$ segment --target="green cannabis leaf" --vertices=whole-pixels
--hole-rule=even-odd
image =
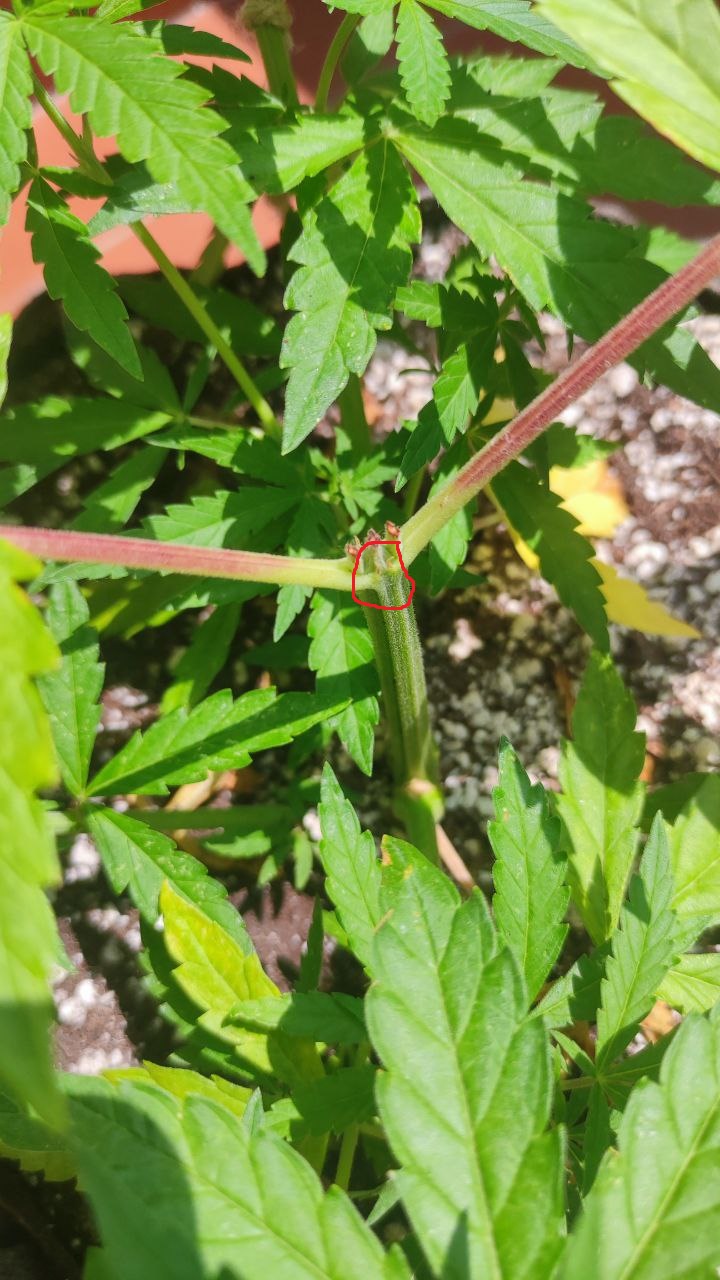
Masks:
[[[433,20],[418,0],[399,0],[396,35],[400,76],[409,105],[418,119],[429,125],[433,125],[442,111],[450,91],[450,76],[448,62],[441,35]]]
[[[30,63],[22,41],[21,29],[10,13],[2,12],[0,16],[0,116],[3,121],[3,130],[0,139],[0,227],[7,222],[12,197],[20,185],[20,167],[27,155],[27,130],[31,123],[31,100],[32,84]]]
[[[410,244],[421,236],[414,184],[392,145],[383,139],[361,154],[320,203],[305,216],[302,234],[289,255],[299,266],[286,292],[285,306],[300,313],[287,326],[280,363],[291,371],[285,401],[284,452],[292,450],[310,433],[346,385],[350,373],[363,374],[375,347],[375,330],[390,327],[389,307],[397,287],[407,280],[411,264]]]
[[[597,10],[590,0],[541,0],[538,8],[589,52],[612,77],[612,87],[619,96],[660,131],[701,162],[720,170],[720,152],[716,124],[720,111],[720,16],[712,0],[685,0],[682,5],[657,4],[650,0],[609,0],[603,8],[603,22],[597,21]]]
[[[556,804],[566,832],[569,873],[573,898],[595,943],[604,942],[616,926],[636,850],[643,795],[642,784],[638,781],[644,759],[644,735],[635,732],[636,709],[631,695],[626,691],[609,657],[592,654],[578,695],[573,717],[573,740],[564,744],[559,773],[562,790]]]
[[[488,835],[495,854],[493,911],[499,935],[514,953],[524,974],[530,1001],[534,998],[547,977],[561,950],[567,931],[564,919],[569,893],[564,884],[566,862],[560,853],[560,824],[550,813],[545,792],[540,784],[532,785],[512,747],[505,740],[500,746],[498,786],[492,791],[496,817],[488,826]]]
[[[35,260],[43,263],[46,285],[51,298],[62,300],[69,319],[80,329],[91,333],[95,341],[115,359],[121,367],[135,377],[141,374],[140,361],[127,325],[127,313],[118,295],[112,277],[98,265],[99,252],[92,243],[84,223],[71,211],[63,200],[43,178],[39,177],[33,182],[28,195],[27,229],[32,233],[33,255]]]
[[[370,775],[373,761],[374,730],[379,718],[377,696],[378,682],[373,660],[372,642],[359,607],[339,601],[335,593],[315,592],[308,624],[308,633],[311,639],[308,661],[310,668],[317,673],[317,692],[322,695],[325,689],[336,693],[339,698],[351,700],[351,705],[338,715],[335,727],[349,753],[365,774]]]
[[[242,178],[233,151],[219,135],[223,130],[223,119],[207,106],[207,93],[185,76],[181,65],[161,55],[161,42],[127,25],[113,26],[84,17],[49,17],[26,12],[21,20],[29,47],[45,73],[53,75],[58,90],[69,94],[72,109],[87,115],[98,137],[116,135],[120,151],[132,163],[144,160],[157,183],[175,183],[192,208],[208,212],[228,237],[239,245],[256,271],[262,270],[265,260],[253,230],[246,204],[252,193]]]
[[[327,877],[328,892],[335,904],[343,927],[355,953],[365,966],[369,968],[374,932],[381,917],[380,904],[380,867],[371,833],[362,831],[354,808],[345,797],[330,766],[326,763],[323,773],[319,813],[322,831],[320,855]]]
[[[662,820],[659,816],[655,821],[641,860],[639,874],[631,880],[626,904],[621,911],[619,927],[612,940],[612,953],[606,964],[601,990],[601,1004],[597,1017],[597,1040],[596,1063],[599,1074],[623,1050],[635,1034],[638,1022],[650,1011],[656,993],[676,954],[674,919],[671,904],[673,886],[667,838]]]
[[[562,602],[574,612],[581,625],[600,650],[607,651],[609,642],[605,604],[601,589],[601,579],[593,563],[595,552],[591,543],[578,532],[576,519],[561,506],[561,502],[548,487],[520,463],[512,462],[494,478],[492,490],[512,526],[539,558],[542,573],[555,587]]]
[[[562,1145],[559,1129],[546,1133],[552,1093],[548,1050],[541,1022],[526,1020],[527,998],[522,977],[509,951],[499,950],[488,911],[479,893],[463,904],[442,874],[418,856],[396,888],[393,910],[378,929],[371,962],[375,981],[365,1001],[371,1038],[385,1069],[376,1083],[379,1111],[400,1166],[398,1185],[413,1226],[434,1270],[439,1274],[547,1277],[560,1251],[564,1227],[560,1189]]]
[[[47,712],[63,780],[74,796],[82,796],[87,782],[92,751],[101,711],[98,699],[103,685],[104,665],[98,661],[99,649],[96,635],[88,624],[89,608],[79,588],[72,582],[61,582],[53,586],[46,615],[47,626],[60,650],[61,664],[59,669],[41,677],[38,686]]]
[[[570,1241],[562,1280],[580,1280],[592,1274],[602,1280],[618,1280],[622,1277],[710,1275],[720,1262],[720,1197],[713,1171],[720,1136],[720,1018],[688,1018],[663,1058],[659,1084],[649,1082],[632,1094],[620,1124],[617,1155],[611,1154],[603,1165]]]

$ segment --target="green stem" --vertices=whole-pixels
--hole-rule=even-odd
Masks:
[[[134,223],[131,230],[151,255],[169,284],[207,337],[211,341],[269,435],[278,439],[282,433],[282,428],[269,404],[207,311],[205,307],[185,278],[175,266],[143,223]]]
[[[341,417],[341,425],[350,442],[353,461],[357,461],[369,452],[371,443],[369,427],[364,408],[360,378],[352,373],[345,388],[337,399]]]
[[[359,1136],[359,1129],[357,1124],[351,1124],[345,1131],[342,1138],[335,1178],[335,1184],[346,1192],[349,1187],[353,1163]]]
[[[0,537],[44,560],[115,565],[127,568],[268,583],[276,585],[292,584],[351,592],[351,568],[349,559],[310,559],[223,549],[205,548],[132,537],[4,525],[0,525]],[[364,575],[357,580],[357,589],[369,589],[373,581]]]
[[[406,603],[410,587],[402,571],[396,549],[385,545],[368,547],[362,557],[376,577],[372,601],[385,607],[366,610],[366,617],[373,644],[381,685],[391,767],[396,785],[393,808],[405,826],[411,840],[433,861],[439,861],[435,825],[442,813],[437,754],[431,730],[422,652],[413,606],[398,608]]]
[[[434,495],[403,527],[401,532],[403,556],[408,566],[447,522],[485,487],[499,471],[520,454],[557,419],[558,415],[592,387],[601,375],[631,354],[653,334],[686,307],[720,271],[720,236],[717,236],[675,275],[666,280],[587,351],[478,452],[447,485]]]
[[[326,112],[329,93],[333,77],[340,58],[352,34],[360,20],[360,15],[348,13],[344,17],[337,30],[329,47],[319,78],[315,104],[315,111],[320,112]]]
[[[294,109],[299,105],[296,84],[289,53],[289,37],[286,30],[274,25],[263,24],[254,29],[262,58],[270,91],[290,108]]]
[[[579,1076],[560,1081],[560,1086],[563,1091],[571,1091],[579,1089],[587,1089],[593,1087],[597,1082],[596,1077],[586,1076]]]

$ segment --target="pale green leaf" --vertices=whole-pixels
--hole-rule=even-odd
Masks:
[[[145,1060],[141,1067],[116,1068],[103,1071],[102,1076],[114,1084],[124,1081],[151,1082],[176,1099],[183,1100],[192,1095],[205,1097],[226,1108],[234,1115],[243,1117],[253,1091],[216,1076],[209,1078],[189,1069],[161,1066]]]
[[[354,808],[345,797],[330,766],[326,763],[323,773],[319,811],[322,832],[319,853],[327,878],[327,890],[336,907],[339,918],[353,951],[365,966],[369,965],[374,931],[381,917],[380,898],[380,867],[372,834],[362,831]]]
[[[241,176],[233,150],[218,136],[225,126],[222,118],[206,106],[207,93],[183,74],[182,65],[163,55],[161,42],[123,25],[114,26],[83,17],[42,18],[26,14],[23,19],[29,45],[45,73],[53,76],[57,90],[69,94],[73,110],[88,117],[96,136],[116,136],[120,152],[132,163],[143,160],[158,183],[175,183],[192,208],[209,214],[221,230],[242,249],[255,271],[263,268],[264,256],[253,230],[247,203],[253,194]]]
[[[88,793],[93,795],[134,793],[166,795],[170,786],[202,779],[211,771],[245,767],[258,751],[287,744],[306,730],[338,713],[346,701],[340,695],[331,700],[305,693],[276,695],[274,689],[252,690],[235,700],[227,689],[212,695],[190,711],[181,707],[158,720],[143,733],[139,731],[92,780]]]
[[[198,1011],[196,1019],[199,1026],[232,1046],[237,1057],[251,1073],[278,1077],[294,1086],[322,1076],[323,1069],[312,1043],[305,1039],[287,1036],[280,1027],[267,1033],[254,1031],[227,1020],[240,1001],[281,996],[278,988],[265,973],[255,952],[244,950],[215,920],[175,891],[168,880],[161,888],[160,901],[164,926],[164,941],[174,962],[173,978]]]
[[[7,393],[8,385],[7,367],[12,340],[12,316],[8,313],[0,313],[0,408],[4,402]]]
[[[595,943],[601,943],[615,930],[635,854],[643,799],[643,785],[638,781],[644,762],[644,734],[635,732],[636,710],[634,702],[608,657],[595,653],[591,657],[577,699],[573,717],[573,740],[564,744],[559,772],[562,791],[556,806],[565,828],[572,896]]]
[[[433,125],[441,113],[450,91],[450,70],[441,35],[433,20],[418,0],[400,0],[397,19],[396,36],[400,77],[407,100],[414,115],[428,125]]]
[[[659,1083],[647,1082],[632,1093],[618,1130],[619,1154],[611,1153],[604,1163],[571,1236],[566,1261],[561,1273],[563,1280],[664,1280],[709,1280],[720,1264],[720,1185],[716,1174],[720,1141],[720,1019],[692,1017],[680,1028],[663,1059]]]
[[[565,887],[566,859],[560,854],[560,823],[550,814],[546,795],[541,784],[532,785],[511,745],[505,740],[500,746],[498,786],[492,791],[496,817],[488,826],[488,835],[495,855],[493,911],[500,936],[514,953],[526,980],[529,998],[533,999],[547,978],[561,950],[567,931],[564,920],[569,894]]]
[[[69,581],[55,584],[50,591],[46,623],[60,650],[61,662],[59,669],[41,677],[39,687],[49,720],[63,780],[69,791],[76,796],[82,796],[87,781],[91,756],[101,712],[99,699],[103,684],[104,664],[99,663],[99,650],[96,634],[89,625],[89,607],[77,584]]]
[[[44,889],[59,882],[60,870],[46,814],[34,792],[57,782],[51,731],[32,678],[48,672],[60,661],[57,649],[33,605],[14,579],[35,576],[40,565],[25,553],[0,543],[0,705],[4,730],[0,736],[0,1077],[20,1100],[29,1102],[41,1118],[56,1127],[62,1120],[62,1107],[54,1082],[48,1033],[54,1012],[47,979],[62,953],[54,920]]]
[[[528,1021],[524,982],[509,951],[496,952],[496,939],[488,911],[479,892],[461,906],[456,890],[448,894],[447,878],[418,855],[395,884],[394,906],[377,930],[372,959],[374,982],[366,998],[366,1013],[372,1041],[384,1067],[376,1086],[379,1113],[400,1166],[396,1181],[416,1235],[435,1273],[456,1280],[472,1275],[544,1280],[552,1273],[564,1232],[562,1197],[562,1142],[559,1129],[547,1133],[552,1095],[549,1049],[541,1020]]]
[[[305,215],[303,232],[288,256],[299,265],[284,297],[287,308],[298,312],[286,328],[280,364],[290,369],[285,402],[284,452],[292,450],[310,433],[345,386],[351,373],[362,375],[375,348],[377,330],[391,326],[390,307],[397,288],[406,281],[412,264],[411,243],[420,237],[420,223],[415,191],[409,175],[393,146],[384,139],[359,156],[319,204]]]
[[[674,824],[669,835],[671,859],[675,889],[673,906],[681,926],[691,941],[706,927],[720,920],[720,775],[709,774],[688,801]]]
[[[592,0],[542,0],[538,9],[576,40],[613,77],[612,86],[618,95],[658,130],[703,163],[720,170],[720,15],[713,0],[606,0],[600,11]]]
[[[672,1007],[683,1013],[704,1012],[713,1008],[720,1000],[720,952],[682,954],[668,972],[657,990],[658,998],[664,1000]]]
[[[27,131],[31,124],[31,103],[32,83],[30,62],[22,39],[22,28],[11,13],[1,12],[0,17],[0,117],[3,121],[0,136],[0,225],[4,225],[8,217],[11,199],[20,184],[20,166],[27,155]]]
[[[249,536],[258,532],[293,508],[297,501],[298,494],[269,486],[246,489],[239,492],[230,492],[219,489],[210,494],[193,497],[190,503],[169,505],[163,514],[148,517],[143,523],[150,535],[164,541],[177,541],[193,546],[216,547],[224,546],[241,547]]]
[[[592,561],[596,552],[593,545],[579,533],[577,519],[561,506],[561,500],[528,468],[517,462],[511,462],[493,480],[492,491],[514,530],[538,557],[542,574],[555,588],[561,601],[572,610],[580,624],[600,650],[606,651],[609,646],[607,618],[601,578]]]
[[[373,659],[372,641],[360,607],[354,603],[347,603],[335,593],[315,591],[307,630],[311,640],[308,660],[310,668],[317,673],[317,693],[322,696],[326,690],[339,698],[351,699],[351,705],[339,714],[334,725],[344,745],[359,767],[369,776],[372,770],[374,730],[380,716],[377,697],[378,681]]]
[[[675,922],[671,904],[673,885],[667,838],[662,820],[659,816],[655,821],[642,856],[639,873],[631,881],[627,902],[622,908],[619,927],[612,939],[612,953],[605,964],[605,974],[601,987],[601,1005],[597,1017],[597,1039],[596,1062],[598,1074],[621,1053],[636,1033],[638,1024],[651,1008],[660,985],[675,957]]]
[[[94,340],[117,361],[120,366],[134,376],[141,375],[141,366],[127,323],[127,313],[111,276],[98,264],[99,252],[92,243],[85,225],[69,208],[60,195],[42,178],[37,177],[29,190],[26,225],[32,236],[33,258],[43,264],[46,287],[51,298],[61,300],[69,318],[80,330],[91,333]]]

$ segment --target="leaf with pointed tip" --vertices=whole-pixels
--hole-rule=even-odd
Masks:
[[[126,1280],[196,1280],[230,1274],[253,1280],[284,1276],[296,1280],[410,1280],[410,1272],[397,1248],[385,1255],[379,1241],[338,1187],[325,1191],[318,1176],[290,1145],[263,1127],[251,1132],[241,1119],[211,1099],[191,1095],[181,1102],[150,1083],[120,1082],[117,1087],[99,1078],[74,1076],[66,1081],[83,1182],[93,1207],[112,1272]],[[143,1230],[127,1231],[128,1217],[139,1201],[154,1208],[143,1216]]]
[[[292,1099],[311,1135],[318,1136],[332,1132],[340,1134],[351,1125],[367,1122],[376,1114],[374,1091],[377,1069],[374,1065],[365,1064],[361,1066],[346,1068],[293,1089]]]
[[[205,1097],[226,1108],[234,1115],[243,1116],[252,1094],[251,1090],[216,1076],[209,1078],[189,1069],[161,1066],[145,1060],[141,1067],[116,1068],[103,1071],[102,1076],[114,1084],[124,1081],[151,1082],[176,1099],[182,1100],[194,1094]]]
[[[286,544],[286,554],[322,558],[332,552],[337,534],[337,527],[330,506],[312,492],[303,496],[295,512],[288,533]],[[285,634],[312,594],[312,589],[298,584],[289,584],[281,587],[278,593],[278,607],[273,632],[273,638],[276,642]]]
[[[208,213],[224,233],[239,246],[255,271],[263,270],[265,259],[253,229],[247,204],[253,193],[240,174],[234,152],[219,135],[225,126],[221,117],[206,105],[208,94],[184,74],[182,65],[163,55],[161,42],[129,26],[115,25],[81,17],[37,18],[27,9],[22,18],[29,46],[45,73],[53,76],[58,92],[69,94],[73,111],[87,115],[97,137],[116,136],[120,152],[132,163],[143,160],[158,183],[175,183],[193,209]]]
[[[433,20],[418,0],[400,0],[397,19],[396,38],[400,77],[407,100],[414,115],[426,124],[433,125],[441,113],[450,92],[450,69],[441,34]]]
[[[690,1017],[679,1030],[663,1059],[659,1083],[648,1082],[632,1093],[620,1123],[617,1154],[611,1153],[605,1160],[573,1230],[561,1274],[563,1280],[617,1280],[631,1276],[637,1280],[676,1280],[680,1277],[710,1277],[720,1264],[720,1187],[716,1173],[720,1131],[720,1018]]]
[[[69,318],[79,329],[91,333],[94,339],[121,367],[134,376],[141,375],[141,366],[127,323],[127,312],[118,294],[112,277],[98,264],[99,252],[92,243],[85,225],[69,208],[60,195],[42,178],[38,176],[32,184],[28,196],[26,227],[32,236],[33,258],[43,264],[46,287],[51,298],[61,300]]]
[[[324,1073],[313,1043],[305,1039],[287,1036],[280,1027],[263,1033],[229,1022],[229,1016],[239,1001],[281,997],[279,989],[265,973],[255,951],[246,952],[215,920],[175,891],[167,879],[160,890],[160,905],[163,915],[165,943],[174,963],[173,978],[199,1011],[196,1021],[200,1027],[233,1046],[235,1054],[254,1072],[267,1076],[274,1075],[293,1086],[312,1080]]]
[[[99,699],[103,684],[104,664],[100,663],[97,636],[89,625],[89,607],[78,586],[72,582],[55,583],[50,592],[49,605],[45,616],[49,631],[60,648],[61,662],[58,670],[43,675],[37,684],[48,715],[63,780],[73,796],[82,796],[87,782],[90,762],[101,711]]]
[[[490,1275],[516,1280],[543,1280],[553,1271],[565,1231],[562,1201],[562,1142],[559,1131],[547,1132],[552,1095],[549,1049],[541,1020],[528,1021],[525,987],[510,951],[500,951],[487,907],[477,891],[464,905],[443,874],[417,854],[394,887],[394,906],[377,929],[371,964],[374,981],[365,1000],[370,1037],[383,1065],[376,1087],[379,1112],[400,1167],[396,1181],[414,1229],[435,1274],[451,1277]]]
[[[143,522],[150,536],[165,541],[178,541],[188,545],[208,547],[240,547],[249,536],[258,532],[293,508],[297,500],[297,495],[282,489],[266,486],[262,488],[244,488],[240,493],[217,490],[211,494],[193,497],[190,503],[169,505],[163,514],[150,516]]]
[[[528,468],[517,462],[511,462],[493,480],[492,491],[514,530],[538,557],[542,574],[555,587],[562,602],[572,610],[580,624],[600,650],[607,651],[609,644],[606,610],[601,577],[593,563],[594,547],[578,530],[578,520],[561,506],[561,500]]]
[[[109,478],[83,499],[83,511],[70,522],[71,529],[99,533],[115,533],[120,531],[131,518],[142,496],[151,486],[163,464],[164,459],[161,452],[150,449],[140,449],[114,468]]]
[[[567,933],[564,920],[569,894],[564,885],[566,859],[559,853],[560,824],[549,812],[547,798],[541,784],[532,785],[511,745],[505,741],[500,746],[498,786],[492,791],[496,817],[488,826],[488,834],[496,860],[493,867],[494,894],[493,909],[499,934],[514,953],[526,980],[529,998],[534,999],[557,959]]]
[[[465,232],[483,255],[493,255],[536,311],[550,306],[572,330],[591,342],[596,340],[664,279],[666,274],[643,256],[637,234],[628,228],[615,226],[593,217],[589,204],[539,182],[528,182],[523,168],[508,162],[503,151],[468,120],[443,119],[431,130],[404,124],[394,134],[395,143],[427,184],[452,221]],[[630,361],[639,370],[647,370],[678,393],[712,410],[720,409],[720,372],[685,329],[677,326],[668,336],[667,328],[646,341]]]
[[[226,932],[244,953],[250,954],[253,949],[241,915],[228,900],[224,884],[208,874],[204,865],[192,856],[177,849],[173,841],[127,814],[108,809],[93,808],[88,815],[88,831],[96,844],[109,880],[116,893],[129,892],[143,920],[154,926],[160,918],[159,899],[162,886],[165,880]]]
[[[351,700],[350,705],[338,715],[335,727],[344,745],[360,769],[369,776],[372,769],[374,730],[379,718],[379,709],[377,697],[378,681],[373,659],[372,641],[363,617],[361,607],[338,598],[338,593],[315,591],[307,628],[311,641],[308,659],[310,668],[317,673],[317,692]]]
[[[601,1004],[597,1018],[596,1068],[599,1073],[621,1053],[636,1033],[638,1024],[652,1007],[656,993],[676,954],[674,915],[671,906],[673,886],[667,837],[661,818],[657,816],[642,856],[639,873],[631,880],[627,903],[622,907],[619,926],[612,939],[612,954],[607,960],[601,990]]]
[[[564,743],[559,772],[562,793],[557,800],[557,810],[565,828],[572,896],[594,941],[601,944],[615,930],[636,850],[644,787],[638,780],[644,763],[644,734],[635,732],[636,710],[631,694],[626,690],[609,657],[596,653],[592,654],[578,695],[573,716],[573,740]]]
[[[519,42],[536,51],[554,57],[558,57],[570,65],[598,70],[585,52],[557,26],[551,22],[528,0],[429,0],[433,8],[446,15],[457,19],[478,30],[490,30],[505,40]]]
[[[0,225],[4,225],[9,214],[11,197],[15,194],[20,183],[20,167],[27,155],[27,134],[32,118],[31,105],[32,83],[30,62],[23,42],[22,27],[13,14],[2,11],[0,15],[0,117],[3,123],[0,138]]]
[[[363,374],[376,344],[376,330],[391,327],[391,303],[397,288],[407,280],[412,263],[411,244],[420,238],[420,223],[415,190],[407,170],[392,144],[384,139],[359,156],[323,199],[305,215],[302,234],[289,255],[299,265],[286,291],[285,306],[297,312],[286,328],[280,364],[290,370],[285,402],[284,453],[293,449],[311,432],[346,385],[350,374]]]
[[[164,693],[161,705],[162,713],[166,714],[182,706],[191,707],[199,701],[226,662],[239,624],[241,605],[229,604],[214,609],[210,616],[200,621],[187,648],[173,671],[174,680]]]
[[[374,931],[381,917],[380,898],[381,873],[373,838],[368,831],[363,832],[354,809],[343,793],[330,765],[325,763],[321,787],[321,802],[318,810],[322,832],[319,853],[327,878],[327,890],[336,907],[340,921],[355,954],[365,966],[369,965]]]
[[[201,780],[210,771],[245,767],[258,751],[285,745],[308,729],[337,715],[347,701],[336,695],[330,700],[307,693],[288,693],[277,696],[274,689],[251,691],[234,700],[229,690],[220,691],[206,699],[191,710],[181,707],[158,720],[143,733],[139,731],[93,778],[89,788],[90,795],[124,794],[130,791],[141,794],[166,795],[170,786]]]

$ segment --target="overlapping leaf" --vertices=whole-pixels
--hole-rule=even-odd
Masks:
[[[520,463],[512,462],[493,479],[493,493],[513,528],[538,556],[542,573],[555,587],[562,602],[572,609],[580,623],[599,649],[606,651],[609,645],[605,604],[601,589],[602,579],[593,564],[594,548],[577,530],[577,520],[560,505],[560,499]]]
[[[371,775],[375,726],[379,720],[378,681],[374,664],[372,642],[359,605],[346,603],[334,593],[317,591],[313,597],[308,629],[311,640],[308,661],[311,669],[317,673],[317,690],[320,695],[330,694],[340,699],[350,699],[352,704],[339,714],[334,726],[347,750],[364,773]]]
[[[280,363],[290,369],[285,408],[284,450],[292,450],[310,433],[345,386],[350,373],[363,374],[376,343],[376,330],[390,327],[389,308],[397,288],[406,281],[411,265],[411,243],[419,238],[420,228],[415,192],[411,179],[393,146],[383,139],[361,154],[320,203],[306,214],[302,234],[289,255],[299,266],[287,289],[285,305],[298,313],[287,326]]]
[[[322,833],[320,855],[327,879],[327,890],[336,907],[342,925],[354,952],[365,966],[369,966],[374,932],[381,917],[380,898],[381,875],[372,834],[362,830],[354,808],[345,797],[330,766],[326,763],[323,774],[319,812]]]
[[[639,873],[631,881],[627,902],[621,911],[619,927],[612,940],[612,954],[607,961],[601,991],[601,1005],[597,1018],[597,1040],[596,1063],[599,1072],[619,1055],[636,1033],[638,1023],[651,1009],[655,996],[676,954],[674,915],[671,906],[673,885],[668,844],[662,819],[657,817],[642,856]]]
[[[690,797],[675,822],[670,833],[670,849],[674,883],[673,907],[677,915],[682,930],[689,942],[694,940],[702,930],[720,919],[720,776],[710,773]]]
[[[698,160],[720,170],[720,145],[717,128],[720,117],[720,16],[713,0],[684,0],[680,5],[671,0],[608,0],[600,13],[591,0],[542,0],[539,9],[573,37],[613,78],[612,85],[618,95],[652,124]]]
[[[616,926],[636,850],[644,790],[638,780],[644,761],[644,735],[635,732],[636,710],[632,697],[626,690],[610,659],[597,653],[591,656],[578,696],[573,717],[573,740],[564,744],[559,773],[562,790],[556,804],[565,828],[572,894],[586,926],[596,944],[608,938]]]
[[[265,259],[253,231],[246,202],[253,194],[240,175],[233,150],[219,137],[225,122],[206,105],[207,93],[182,74],[183,66],[162,54],[162,42],[123,25],[114,26],[89,18],[36,16],[26,11],[22,20],[29,46],[45,73],[53,75],[58,91],[69,94],[72,109],[87,116],[97,136],[116,136],[120,150],[130,162],[145,161],[156,182],[176,184],[193,209],[208,213],[223,232],[243,250],[252,266],[259,271]]]
[[[234,700],[227,689],[212,695],[190,711],[181,706],[159,720],[143,733],[139,731],[100,771],[91,781],[89,795],[123,794],[130,791],[142,794],[166,795],[170,786],[200,780],[210,771],[245,767],[258,751],[286,744],[311,727],[339,713],[346,700],[340,695],[325,699],[304,693],[276,695],[274,689],[251,691]]]
[[[488,825],[488,835],[495,854],[493,911],[500,936],[514,953],[524,974],[529,998],[533,999],[546,979],[561,950],[568,927],[563,923],[569,895],[564,885],[566,862],[560,853],[560,823],[550,813],[545,792],[540,784],[532,785],[510,743],[504,742],[500,747],[499,782],[493,793],[496,818]]]
[[[577,1221],[561,1274],[564,1280],[586,1280],[590,1274],[598,1280],[617,1280],[631,1276],[636,1280],[675,1280],[680,1277],[709,1277],[720,1264],[720,1190],[716,1173],[720,1134],[720,1018],[688,1018],[664,1056],[659,1084],[649,1082],[633,1092],[621,1121],[618,1138],[619,1154],[608,1157]]]
[[[113,1271],[127,1280],[198,1280],[237,1273],[250,1280],[286,1275],[296,1280],[410,1280],[401,1255],[386,1257],[377,1239],[339,1188],[324,1192],[319,1178],[288,1144],[262,1128],[251,1134],[240,1118],[210,1099],[190,1095],[181,1103],[153,1085],[122,1082],[116,1087],[100,1079],[72,1077],[67,1084],[82,1173]],[[141,1231],[127,1231],[128,1216],[139,1200],[154,1206]]]
[[[526,1020],[527,1001],[523,980],[509,951],[497,951],[493,925],[479,893],[463,904],[442,873],[417,856],[395,886],[394,907],[377,930],[371,965],[375,981],[365,1000],[370,1037],[385,1069],[376,1083],[379,1112],[401,1167],[396,1180],[415,1231],[434,1272],[455,1280],[472,1275],[544,1279],[552,1272],[564,1231],[561,1188],[562,1144],[559,1130],[547,1134],[552,1092],[549,1053],[541,1020]]]

